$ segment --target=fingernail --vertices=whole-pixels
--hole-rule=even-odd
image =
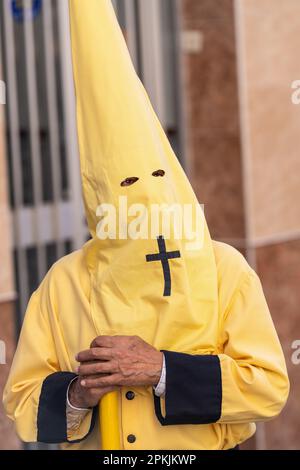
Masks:
[[[81,383],[82,386],[85,386],[86,385],[86,381],[84,380],[82,380]]]
[[[75,360],[78,361],[78,353],[75,357]]]

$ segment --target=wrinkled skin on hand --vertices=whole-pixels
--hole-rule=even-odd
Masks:
[[[163,354],[137,336],[101,336],[94,339],[89,349],[81,352],[77,355],[76,359],[80,364],[78,371],[79,376],[77,381],[74,381],[70,388],[70,394],[69,398],[72,405],[81,408],[94,407],[106,393],[116,390],[120,387],[125,386],[157,386],[161,375],[163,360]]]

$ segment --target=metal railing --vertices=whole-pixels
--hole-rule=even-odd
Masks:
[[[41,10],[34,19],[19,19],[14,17],[11,0],[3,0],[1,8],[5,79],[7,84],[7,139],[8,157],[11,179],[11,200],[13,212],[15,257],[16,261],[16,273],[19,296],[19,312],[24,313],[30,294],[42,279],[53,261],[72,250],[81,247],[88,236],[83,214],[76,131],[76,123],[70,46],[68,6],[67,0],[44,0],[41,4]],[[32,4],[31,0],[24,0],[23,9],[30,11]]]

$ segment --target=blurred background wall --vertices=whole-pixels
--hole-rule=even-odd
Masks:
[[[299,309],[300,301],[300,161],[298,145],[300,126],[300,107],[293,98],[292,84],[300,78],[300,60],[297,56],[300,44],[300,4],[298,0],[144,0],[116,0],[114,4],[136,68],[150,95],[151,99],[178,156],[189,175],[201,203],[205,204],[206,214],[213,238],[232,244],[242,252],[261,277],[273,318],[283,345],[292,385],[289,403],[280,417],[269,423],[259,425],[257,435],[244,447],[256,449],[296,449],[300,447],[300,422],[297,405],[300,388],[299,366],[292,362],[292,343],[300,337]],[[82,208],[75,116],[67,0],[0,0],[1,36],[1,78],[6,84],[6,105],[0,105],[0,213],[1,227],[0,260],[0,340],[6,343],[6,365],[0,365],[0,392],[5,380],[28,299],[54,261],[65,254],[80,247],[88,236]],[[0,449],[21,447],[0,405]]]
[[[1,232],[0,255],[1,264],[0,273],[0,340],[2,343],[0,362],[0,390],[2,390],[6,380],[14,349],[15,343],[15,324],[14,320],[15,306],[14,302],[16,297],[14,286],[13,272],[11,218],[11,213],[8,198],[7,171],[6,164],[6,152],[4,110],[4,105],[0,106],[0,210]],[[12,424],[8,420],[3,417],[2,409],[0,407],[0,436],[5,436],[5,438],[0,438],[0,450],[4,448],[8,445],[12,448],[19,448],[19,443],[14,433]],[[3,76],[0,60],[0,79]],[[2,90],[2,99],[5,92],[3,85]],[[4,99],[0,102],[6,101]]]

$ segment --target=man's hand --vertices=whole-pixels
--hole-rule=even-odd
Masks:
[[[88,388],[82,386],[80,382],[82,378],[79,377],[77,380],[73,381],[70,387],[69,392],[69,401],[72,406],[79,408],[92,408],[96,406],[104,395],[110,392],[117,390],[117,387],[104,387],[92,388],[86,389]]]
[[[79,376],[79,384],[89,394],[92,390],[102,392],[102,396],[113,388],[124,386],[155,386],[158,384],[161,374],[163,362],[163,354],[137,336],[100,336],[93,341],[89,350],[80,352],[76,358],[80,365],[78,370]]]

